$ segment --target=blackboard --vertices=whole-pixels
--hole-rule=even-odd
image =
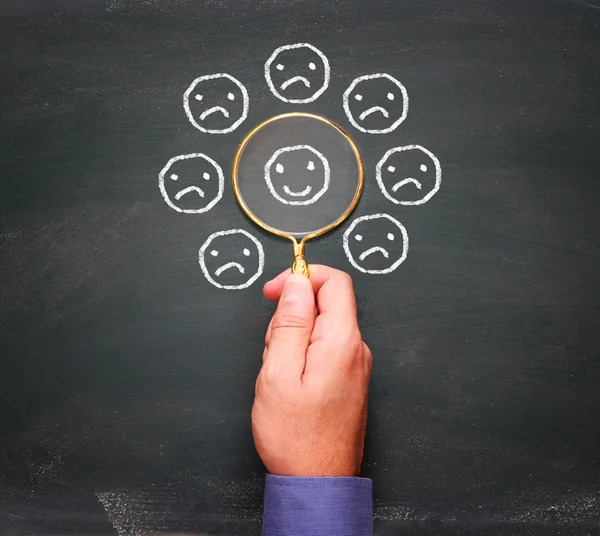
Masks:
[[[260,534],[263,470],[252,444],[249,416],[267,322],[274,308],[261,295],[261,284],[291,264],[290,243],[261,231],[240,212],[232,193],[230,170],[234,152],[248,130],[273,115],[299,110],[326,116],[351,133],[365,162],[365,192],[353,216],[337,230],[309,244],[307,260],[345,269],[354,277],[364,337],[375,353],[364,475],[374,479],[375,532],[379,535],[583,535],[600,534],[600,342],[600,121],[600,3],[596,0],[380,0],[366,1],[1,0],[0,13],[0,534],[29,534]],[[307,42],[325,55],[331,68],[328,88],[311,103],[286,103],[268,88],[264,64],[279,46]],[[227,72],[246,87],[249,105],[246,120],[227,134],[200,131],[186,116],[182,97],[197,77]],[[242,290],[219,288],[206,279],[199,265],[199,250],[213,233],[240,228],[254,237],[264,249],[264,273]],[[203,153],[223,168],[223,197],[206,213],[183,213],[166,204],[159,187],[159,174],[172,157]],[[410,243],[405,260],[390,273],[362,273],[351,264],[343,249],[344,235],[357,217],[385,213],[403,225]],[[343,95],[355,79],[374,73],[386,73],[402,84],[410,101],[405,119],[385,135],[359,131],[344,112]],[[413,145],[431,150],[441,165],[440,189],[423,204],[397,204],[384,196],[376,180],[377,165],[389,149]]]

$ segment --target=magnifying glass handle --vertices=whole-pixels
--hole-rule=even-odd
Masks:
[[[309,277],[310,275],[309,268],[304,255],[304,242],[302,241],[299,243],[294,242],[293,248],[294,250],[294,261],[292,267],[292,273],[303,275]]]

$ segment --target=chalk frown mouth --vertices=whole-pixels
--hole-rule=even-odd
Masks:
[[[369,256],[377,252],[381,253],[387,260],[389,257],[389,253],[385,248],[377,246],[374,247],[370,248],[365,251],[359,256],[359,261],[363,261]]]
[[[215,276],[219,276],[228,269],[237,268],[240,273],[243,274],[245,273],[245,270],[242,265],[236,262],[231,262],[219,267],[215,272]]]
[[[200,197],[204,198],[206,196],[205,195],[204,191],[200,188],[196,186],[191,186],[182,190],[175,195],[175,200],[179,200],[185,195],[192,192],[197,192]]]
[[[362,121],[368,117],[369,116],[377,112],[381,113],[385,118],[389,118],[389,112],[384,108],[380,106],[375,106],[366,110],[360,114],[359,119]]]
[[[215,106],[213,107],[208,109],[203,112],[200,116],[200,120],[202,121],[204,120],[211,115],[217,112],[221,112],[222,114],[225,118],[229,118],[229,112],[223,107],[219,106]]]
[[[397,183],[392,187],[392,191],[395,192],[400,188],[405,185],[411,183],[415,184],[415,185],[418,189],[422,189],[422,184],[417,180],[413,178],[407,178]]]
[[[302,82],[308,88],[312,87],[311,86],[310,81],[306,78],[302,76],[296,76],[287,80],[282,84],[281,83],[280,89],[284,90],[286,89],[291,85],[298,82]]]

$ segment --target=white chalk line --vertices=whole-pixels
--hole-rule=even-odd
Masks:
[[[286,103],[309,103],[314,101],[322,95],[328,87],[330,82],[330,65],[326,56],[318,49],[312,45],[307,43],[296,43],[298,44],[287,45],[279,47],[274,51],[266,62],[264,68],[264,73],[267,84],[274,96]],[[311,50],[319,56],[324,67],[323,83],[316,92],[313,93],[310,97],[302,99],[285,98],[276,87],[272,79],[271,72],[271,66],[279,54],[284,51],[298,49],[300,48],[307,48]],[[298,75],[283,83],[279,88],[284,91],[291,84],[290,80],[297,81]],[[307,78],[301,77],[308,83],[307,87],[311,86]]]
[[[262,245],[259,240],[245,230],[239,229],[231,229],[233,230],[221,231],[211,234],[199,250],[199,263],[202,271],[207,280],[214,286],[221,289],[230,290],[239,290],[247,288],[255,282],[263,273],[265,261],[264,250]],[[258,254],[258,264],[257,271],[244,283],[237,285],[225,285],[218,282],[213,278],[208,269],[206,264],[205,255],[208,248],[215,239],[224,236],[232,235],[234,234],[240,234],[245,236],[251,240],[256,246]],[[231,262],[221,267],[214,272],[217,277],[228,267],[230,268]],[[241,269],[240,272],[245,275],[245,269],[238,263],[233,263],[239,265]]]
[[[407,205],[420,205],[426,203],[439,190],[441,185],[442,171],[441,165],[439,159],[429,150],[419,145],[407,145],[409,146],[396,147],[387,151],[376,166],[376,180],[380,190],[387,199],[396,204]],[[429,157],[434,162],[436,176],[435,179],[435,184],[431,191],[421,198],[415,201],[402,201],[392,196],[386,187],[383,178],[383,169],[391,155],[400,152],[412,151],[410,150],[419,150]],[[417,183],[417,188],[422,189],[422,185],[414,179],[410,178],[397,183],[393,186],[392,191],[395,192],[402,186],[410,181]]]
[[[224,175],[222,169],[216,161],[204,154],[200,153],[192,153],[171,158],[159,174],[159,189],[164,200],[170,207],[178,212],[190,214],[197,214],[207,212],[217,204],[223,196],[224,190]],[[196,209],[182,209],[172,202],[165,187],[165,177],[175,162],[188,160],[195,158],[202,159],[210,163],[217,172],[218,180],[218,191],[216,196],[206,206]],[[188,193],[195,188],[203,199],[205,192],[195,185],[182,190],[175,195],[175,199],[179,201],[184,194],[183,192]]]
[[[242,83],[232,76],[226,73],[216,73],[218,74],[207,75],[196,78],[189,87],[184,94],[183,101],[185,113],[194,127],[203,132],[213,134],[225,134],[234,131],[247,117],[249,109],[249,96],[246,88]],[[242,95],[243,108],[241,116],[229,127],[221,129],[210,129],[202,126],[195,118],[190,106],[190,96],[201,82],[220,78],[224,78],[234,83],[239,89]],[[207,117],[203,115],[208,111],[215,111],[214,108],[220,108],[225,111],[225,117],[229,119],[229,113],[224,107],[212,107],[199,116],[201,121]]]
[[[380,112],[385,118],[389,118],[389,112],[384,108],[380,106],[375,106],[366,110],[360,114],[359,119],[362,121],[367,117],[371,115],[376,112]]]
[[[343,240],[343,249],[348,259],[352,266],[361,272],[368,274],[379,275],[388,274],[392,272],[402,264],[407,257],[409,246],[409,241],[408,234],[404,226],[398,220],[387,214],[379,213],[377,214],[363,216],[355,219],[344,233]],[[353,232],[357,225],[366,221],[371,221],[378,219],[387,219],[400,230],[403,238],[403,251],[401,257],[395,261],[392,265],[384,269],[377,270],[371,269],[366,269],[357,262],[351,250],[349,242]],[[385,258],[389,258],[389,252],[380,246],[376,246],[387,252],[388,256],[384,255]],[[361,255],[358,260],[364,260],[363,256]],[[367,252],[374,250],[371,247]],[[362,241],[362,234],[361,237],[360,241]]]
[[[310,81],[306,78],[302,76],[296,76],[281,84],[280,89],[284,90],[294,83],[299,82],[303,82],[307,88],[311,87]]]
[[[293,205],[310,205],[317,201],[329,189],[331,172],[327,158],[317,150],[308,145],[297,145],[282,148],[275,151],[265,166],[264,177],[268,188],[273,197],[284,204]],[[308,150],[318,157],[321,161],[324,169],[324,183],[321,189],[309,199],[298,201],[287,200],[279,195],[274,187],[271,175],[272,166],[276,162],[280,155],[289,152],[298,151],[300,150]],[[282,189],[291,196],[299,196],[302,194],[297,192],[292,193],[288,185],[284,185]],[[311,186],[306,195],[312,191]],[[308,169],[311,169],[310,162]]]
[[[376,74],[366,75],[356,78],[350,85],[343,95],[343,107],[347,117],[353,126],[363,133],[378,134],[385,134],[393,131],[406,119],[409,107],[409,102],[408,93],[404,85],[399,82],[396,78],[386,73],[374,73]],[[385,78],[389,80],[400,89],[403,99],[403,107],[401,116],[388,127],[383,129],[368,129],[357,122],[350,108],[349,99],[353,91],[360,83],[372,80],[380,79]],[[377,111],[385,111],[389,115],[382,114],[388,119],[390,114],[388,110],[382,107],[373,107]],[[362,121],[366,116],[362,117],[365,112],[359,115],[359,120]],[[367,112],[374,109],[369,108]]]
[[[210,108],[204,112],[200,115],[200,120],[203,120],[210,115],[219,111],[227,118],[229,118],[229,113],[224,107],[220,106],[215,106],[211,108]]]

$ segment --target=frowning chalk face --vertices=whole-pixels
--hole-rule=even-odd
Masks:
[[[264,251],[260,242],[248,232],[240,229],[216,232],[210,235],[199,251],[199,260],[200,266],[207,280],[215,287],[230,290],[237,290],[247,288],[262,275],[264,267]]]
[[[440,188],[442,171],[440,163],[436,156],[424,147],[416,145],[397,147],[389,150],[380,161],[376,168],[376,178],[379,186],[385,197],[396,204],[409,205],[419,205],[428,201]]]
[[[362,132],[374,134],[381,134],[388,133],[396,129],[406,118],[408,111],[408,95],[404,86],[391,75],[383,73],[360,76],[353,81],[344,94],[343,104],[346,115],[353,126]]]
[[[200,153],[193,153],[172,158],[161,171],[159,177],[159,187],[164,200],[170,207],[179,212],[186,213],[201,213],[209,211],[222,197],[224,189],[224,176],[221,168],[212,158]]]
[[[406,230],[402,224],[387,214],[377,214],[360,217],[354,220],[344,234],[343,241],[344,250],[351,264],[359,271],[369,274],[385,274],[393,272],[406,258],[408,253],[408,236]]]
[[[275,50],[265,64],[265,77],[268,85],[274,95],[282,101],[290,103],[308,103],[314,101],[327,89],[330,79],[330,68],[329,63],[325,55],[315,47],[307,43],[281,46]]]
[[[276,150],[265,166],[265,180],[271,194],[282,203],[292,205],[310,205],[319,199],[329,188],[330,178],[330,169],[328,161],[325,156],[311,146],[305,145],[297,145]]]
[[[214,134],[225,134],[233,131],[247,118],[249,106],[249,99],[247,91],[243,84],[229,74],[221,73],[198,77],[184,94],[184,108],[190,122],[198,129],[204,132]]]

